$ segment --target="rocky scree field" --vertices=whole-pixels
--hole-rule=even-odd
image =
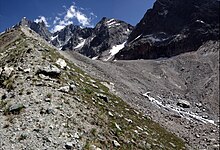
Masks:
[[[92,78],[58,53],[56,49],[49,44],[33,31],[23,27],[16,27],[0,35],[0,134],[0,147],[2,150],[15,149],[87,149],[93,150],[110,149],[186,149],[186,144],[179,138],[166,130],[146,116],[132,108],[118,97],[110,93],[108,88],[101,83],[110,84],[108,82]]]
[[[92,60],[77,53],[68,52],[68,51],[61,52],[63,55],[90,75],[97,78],[109,81],[109,85],[110,91],[123,99],[133,107],[143,112],[147,116],[161,125],[168,130],[174,133],[180,137],[195,149],[219,149],[219,88],[219,63],[219,41],[208,41],[201,46],[197,51],[182,54],[175,57],[151,60],[121,60],[110,62],[104,62],[97,60]]]

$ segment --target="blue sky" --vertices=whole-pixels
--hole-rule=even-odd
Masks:
[[[148,9],[152,7],[155,0],[0,0],[0,32],[4,31],[7,28],[12,26],[21,20],[22,17],[26,17],[31,20],[40,21],[44,20],[47,24],[48,28],[52,31],[60,30],[64,26],[71,23],[85,27],[94,26],[97,22],[101,20],[102,17],[113,18],[119,19],[127,22],[135,26],[140,20]]]

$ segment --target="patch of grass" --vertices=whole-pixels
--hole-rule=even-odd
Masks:
[[[46,97],[49,98],[53,97],[52,96],[52,93],[47,93]]]
[[[97,129],[93,128],[91,130],[91,134],[94,136],[98,135],[97,134]]]
[[[3,82],[3,86],[8,90],[10,91],[14,89],[15,88],[14,85],[14,77],[12,77],[8,79]]]
[[[4,108],[7,104],[7,101],[0,100],[0,109]]]

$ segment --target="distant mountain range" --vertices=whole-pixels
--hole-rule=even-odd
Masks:
[[[219,40],[219,0],[199,0],[201,1],[193,0],[182,1],[170,0],[157,0],[152,9],[149,9],[139,23],[134,27],[126,22],[114,19],[103,18],[94,28],[82,28],[79,26],[71,24],[67,26],[63,29],[52,34],[47,28],[44,22],[35,23],[24,18],[16,25],[28,26],[42,37],[61,50],[67,50],[76,51],[88,57],[95,59],[100,59],[106,61],[116,59],[153,59],[163,57],[171,57],[183,53],[196,50],[204,43],[209,40]]]
[[[108,19],[104,17],[94,28],[82,28],[79,26],[71,24],[72,25],[68,25],[63,29],[52,34],[47,28],[44,22],[40,22],[38,23],[30,21],[24,17],[16,26],[26,26],[30,28],[40,35],[46,40],[61,50],[69,50],[76,51],[84,55],[94,59],[110,60],[113,56],[113,54],[117,53],[121,48],[124,48],[120,46],[125,44],[127,40],[129,35],[134,27],[126,22],[114,19]]]

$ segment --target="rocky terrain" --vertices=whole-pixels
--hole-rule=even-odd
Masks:
[[[34,22],[29,20],[25,17],[23,18],[22,18],[20,22],[15,25],[15,28],[20,26],[24,26],[29,28],[37,33],[43,38],[48,41],[50,41],[52,34],[48,29],[43,21],[39,22]]]
[[[211,40],[219,40],[219,8],[220,2],[217,0],[189,0],[185,1],[167,0],[157,0],[154,4],[153,8],[148,10],[142,19],[136,26],[135,28],[129,36],[128,40],[124,49],[119,52],[115,57],[115,59],[131,60],[132,59],[154,59],[162,57],[170,57],[175,56],[179,54],[192,51],[196,51],[204,42]]]
[[[188,144],[193,146],[194,149],[219,149],[219,66],[219,42],[213,41],[209,41],[201,46],[197,51],[179,55],[171,58],[152,60],[143,60],[104,62],[87,58],[79,54],[66,51],[62,52],[62,54],[89,74],[96,78],[108,80],[110,83],[111,92],[116,94],[130,104],[134,108],[138,109],[153,120],[157,122],[170,131],[183,138]]]
[[[33,22],[23,18],[17,25],[0,35],[0,149],[89,149],[93,150],[108,149],[190,149],[215,150],[219,149],[219,58],[219,0],[188,0],[184,1],[166,0],[156,0],[153,8],[148,10],[141,21],[134,27],[120,20],[104,18],[93,28],[83,28],[72,24],[55,33],[50,33],[43,22]]]
[[[83,28],[77,25],[72,24],[68,25],[63,29],[54,33],[50,32],[43,21],[38,23],[31,21],[24,17],[19,23],[14,26],[22,26],[27,27],[39,34],[43,38],[47,41],[61,50],[70,50],[78,52],[88,57],[95,59],[100,59],[106,61],[111,60],[118,51],[123,48],[127,40],[129,35],[133,29],[133,26],[123,21],[115,19],[109,19],[104,17],[94,28]]]
[[[13,149],[49,149],[89,149],[93,150],[108,149],[185,149],[189,146],[181,139],[166,130],[139,111],[137,111],[119,98],[111,93],[111,83],[105,80],[93,78],[78,68],[70,61],[58,53],[58,50],[43,39],[32,30],[24,26],[16,26],[16,27],[0,35],[0,134],[0,149],[4,150]]]
[[[62,50],[69,50],[76,51],[86,56],[94,59],[109,60],[114,56],[114,53],[116,53],[121,49],[122,49],[127,40],[129,35],[133,29],[133,26],[130,25],[122,21],[114,19],[109,19],[104,17],[101,21],[97,23],[97,25],[93,28],[82,28],[78,26],[70,25],[54,34],[52,39],[52,44],[59,47]]]

